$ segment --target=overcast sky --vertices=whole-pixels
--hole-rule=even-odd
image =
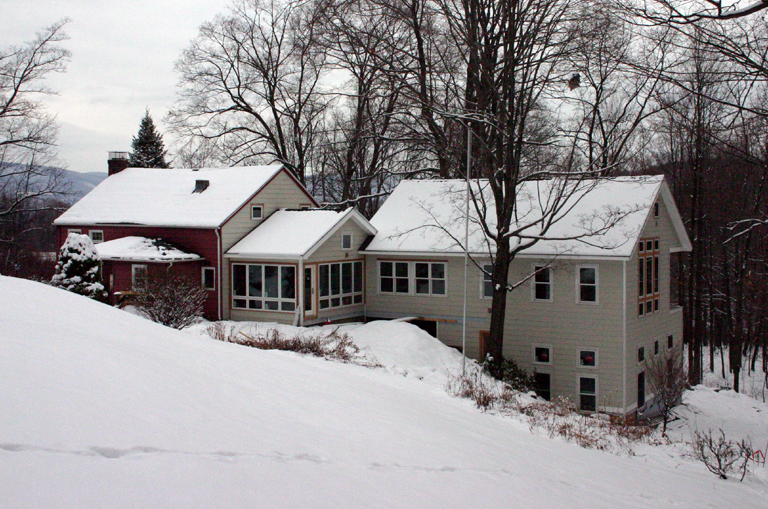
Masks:
[[[227,10],[228,0],[4,0],[0,0],[0,49],[34,39],[35,32],[65,17],[72,19],[65,29],[70,39],[63,44],[73,54],[66,73],[48,79],[49,85],[58,91],[60,95],[44,99],[50,113],[56,114],[60,125],[59,142],[59,155],[68,169],[81,172],[106,171],[107,151],[130,151],[132,137],[137,133],[140,121],[147,106],[160,131],[165,133],[163,118],[174,101],[177,79],[173,67],[181,52],[195,36],[200,25]],[[166,145],[172,140],[165,134]]]

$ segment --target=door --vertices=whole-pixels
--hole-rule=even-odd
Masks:
[[[314,282],[315,280],[315,266],[305,266],[304,271],[304,293],[303,300],[304,314],[305,318],[315,317],[317,316],[317,312],[315,304],[315,297],[316,287]]]

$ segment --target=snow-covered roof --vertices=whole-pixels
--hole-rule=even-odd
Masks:
[[[186,251],[181,247],[161,239],[151,239],[143,237],[131,236],[96,244],[96,250],[102,260],[113,261],[172,262],[192,261],[203,259],[200,255]]]
[[[227,256],[232,257],[261,258],[289,258],[308,257],[350,219],[355,222],[371,236],[377,232],[364,217],[353,208],[342,212],[312,209],[304,210],[279,210],[272,214],[256,228],[227,251]]]
[[[512,246],[537,237],[541,240],[522,251],[519,256],[630,257],[649,214],[650,208],[660,195],[668,206],[683,249],[690,245],[666,184],[661,176],[644,177],[624,177],[564,182],[558,179],[526,182],[518,188],[517,219],[511,230],[520,229],[521,238],[514,236],[510,238]],[[465,209],[466,183],[462,180],[408,180],[400,183],[370,222],[379,231],[365,250],[372,253],[433,253],[462,254],[465,235]],[[469,251],[480,256],[495,252],[495,246],[484,234],[478,219],[484,213],[491,231],[496,232],[494,200],[487,181],[473,181],[472,188],[476,200],[470,202]],[[547,225],[547,218],[555,220]]]
[[[184,169],[129,168],[107,178],[57,219],[54,223],[58,225],[106,224],[126,224],[154,226],[213,228],[222,224],[282,169],[282,164],[264,166],[220,168]],[[202,192],[196,192],[196,181],[207,181],[208,185]]]

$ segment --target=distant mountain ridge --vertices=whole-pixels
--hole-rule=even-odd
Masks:
[[[107,172],[90,172],[84,173],[68,170],[62,170],[64,179],[72,185],[72,194],[68,197],[66,201],[73,203],[79,200],[105,179],[107,176]]]

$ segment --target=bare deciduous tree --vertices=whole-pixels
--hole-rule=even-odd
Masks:
[[[655,355],[648,356],[645,361],[646,378],[650,392],[654,395],[654,400],[658,406],[663,422],[663,433],[666,433],[667,425],[671,416],[672,409],[681,401],[682,395],[686,388],[687,384],[683,359],[683,353],[681,348],[666,349]]]

